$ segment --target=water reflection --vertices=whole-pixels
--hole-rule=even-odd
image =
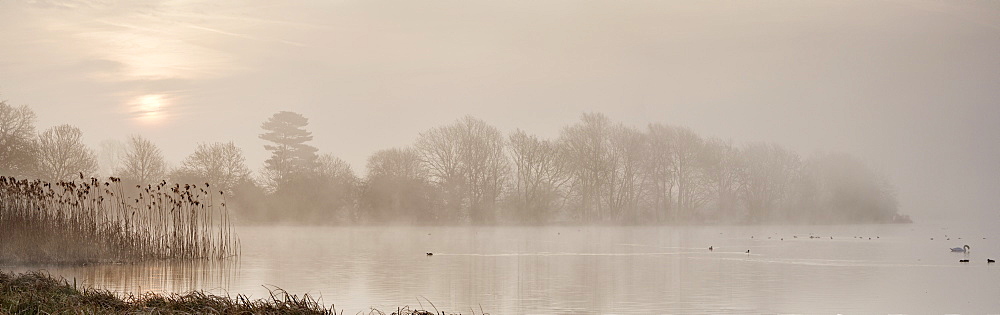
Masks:
[[[203,290],[219,294],[226,294],[225,290],[232,285],[233,279],[238,278],[240,261],[236,258],[222,261],[206,260],[184,261],[156,261],[128,264],[100,264],[80,266],[37,265],[1,266],[3,270],[19,272],[34,270],[46,271],[57,277],[61,276],[71,283],[123,293],[142,293],[146,292],[163,293],[182,293],[194,290]]]
[[[268,288],[279,287],[293,294],[307,293],[350,313],[371,309],[391,310],[406,306],[446,310],[450,312],[506,314],[564,314],[597,313],[635,314],[668,313],[986,313],[999,311],[1000,268],[986,265],[987,257],[1000,257],[1000,234],[996,231],[967,231],[965,237],[976,250],[968,256],[976,264],[958,264],[963,255],[949,252],[950,242],[928,240],[943,231],[908,225],[845,226],[637,227],[244,227],[239,231],[244,245],[241,261],[110,265],[64,268],[47,267],[54,273],[120,292],[182,292],[195,289],[246,294],[252,298],[268,297]],[[871,241],[854,235],[873,235]],[[809,238],[811,232],[824,238]]]

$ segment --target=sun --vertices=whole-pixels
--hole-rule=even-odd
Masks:
[[[167,104],[166,96],[161,94],[147,94],[135,98],[131,103],[131,111],[134,118],[143,123],[148,124],[154,124],[160,122],[164,117],[164,110]]]
[[[140,110],[147,112],[155,112],[159,110],[162,106],[163,99],[162,95],[145,95],[140,98],[140,106],[141,106]]]

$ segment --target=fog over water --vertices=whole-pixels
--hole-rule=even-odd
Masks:
[[[219,263],[193,262],[86,266],[82,267],[42,266],[47,270],[87,285],[95,285],[120,292],[181,292],[195,288],[221,294],[245,293],[253,298],[265,297],[274,286],[299,294],[307,292],[350,314],[373,307],[387,311],[403,305],[434,307],[451,312],[505,314],[751,314],[798,313],[889,314],[994,313],[1000,306],[995,297],[1000,293],[1000,266],[986,264],[986,257],[1000,257],[997,230],[915,223],[888,225],[635,227],[590,226],[566,227],[247,227],[240,229],[245,248],[239,260]],[[949,253],[947,247],[958,241],[972,245],[971,253]],[[18,266],[0,266],[10,270],[38,269]],[[434,256],[423,256],[426,249],[436,252]],[[971,263],[958,263],[958,259],[970,259]]]
[[[817,150],[844,151],[864,158],[887,173],[898,186],[903,210],[917,218],[940,219],[975,217],[996,221],[1000,199],[1000,108],[997,103],[1000,79],[1000,10],[996,2],[872,1],[844,2],[761,2],[557,1],[431,2],[353,1],[322,3],[201,3],[166,1],[111,4],[100,1],[5,1],[0,4],[0,74],[0,94],[14,104],[30,104],[37,112],[39,129],[63,123],[78,124],[94,148],[103,140],[137,132],[159,144],[172,162],[177,163],[201,141],[233,141],[246,149],[249,165],[259,165],[267,157],[257,136],[260,122],[277,110],[295,110],[311,118],[316,146],[343,158],[360,170],[367,156],[378,149],[409,144],[419,132],[470,113],[507,131],[519,128],[550,138],[582,112],[599,111],[632,125],[661,122],[688,126],[701,133],[742,141],[774,141],[806,154]],[[161,97],[162,105],[142,108],[142,97]],[[148,111],[156,111],[160,117],[145,119]]]
[[[294,294],[310,292],[348,312],[432,303],[448,312],[525,313],[995,313],[1000,311],[1000,266],[986,260],[1000,258],[1000,13],[998,1],[596,1],[582,0],[510,1],[200,1],[0,0],[0,174],[56,180],[81,177],[79,186],[0,180],[0,270],[43,270],[117,292],[182,292],[193,288],[263,298],[272,284]],[[53,262],[129,261],[130,257],[227,257],[241,250],[240,259],[147,261],[136,264],[47,264]],[[83,173],[125,178],[87,182]],[[125,245],[132,227],[148,233]]]
[[[770,140],[806,155],[818,151],[839,151],[859,156],[887,174],[898,188],[902,211],[918,220],[965,219],[994,223],[1000,220],[1000,62],[1000,5],[990,1],[939,2],[933,1],[737,1],[681,2],[643,1],[443,1],[428,3],[389,1],[200,3],[185,1],[147,1],[125,4],[100,1],[5,1],[0,4],[0,73],[0,96],[15,105],[28,104],[38,113],[38,129],[69,122],[81,128],[89,145],[140,133],[159,145],[176,166],[199,142],[232,141],[244,149],[250,166],[259,167],[267,156],[258,137],[260,123],[277,110],[295,110],[310,118],[315,146],[344,159],[360,171],[369,153],[411,143],[418,133],[470,114],[508,131],[519,128],[549,139],[584,112],[598,111],[634,127],[659,122],[690,127],[701,134],[744,142]]]

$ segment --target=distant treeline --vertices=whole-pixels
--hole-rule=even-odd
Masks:
[[[207,183],[228,192],[230,207],[244,223],[376,224],[393,223],[428,224],[556,224],[799,223],[906,222],[910,219],[898,213],[897,201],[891,183],[860,160],[845,154],[818,154],[805,158],[774,144],[756,143],[738,145],[721,139],[702,137],[686,128],[656,123],[640,128],[619,124],[598,113],[583,114],[579,122],[563,128],[557,139],[543,139],[520,130],[507,134],[477,118],[464,117],[449,125],[432,128],[420,134],[412,146],[377,151],[368,158],[365,177],[358,177],[347,163],[308,144],[313,139],[306,116],[282,110],[263,123],[260,138],[269,143],[263,147],[272,153],[260,173],[252,173],[246,165],[242,150],[231,143],[203,143],[177,167],[167,168],[158,146],[140,136],[131,136],[124,145],[102,145],[102,163],[111,165],[103,176],[116,176],[140,187],[160,182],[164,178],[177,183]],[[80,142],[81,131],[66,124],[35,134],[33,112],[26,106],[15,107],[0,101],[0,174],[55,181],[98,172],[98,155]]]

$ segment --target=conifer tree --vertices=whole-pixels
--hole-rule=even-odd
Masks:
[[[287,111],[282,111],[275,114],[260,126],[266,131],[258,137],[271,143],[263,147],[272,152],[272,156],[265,161],[265,176],[272,189],[277,189],[296,175],[310,172],[314,167],[317,159],[316,148],[305,143],[312,140],[311,132],[305,130],[309,119],[298,113]]]

